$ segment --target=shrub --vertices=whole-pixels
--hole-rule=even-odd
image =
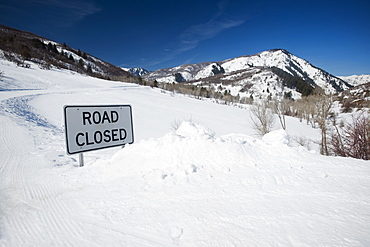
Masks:
[[[335,125],[335,131],[330,135],[329,142],[329,146],[330,150],[333,155],[356,158],[360,159],[369,160],[370,158],[370,119],[368,114],[362,112],[359,114],[352,114],[352,122],[345,124],[343,128],[339,127]]]
[[[272,113],[271,109],[268,108],[268,103],[264,102],[260,104],[253,104],[250,109],[251,109],[251,118],[253,125],[253,126],[261,136],[266,134],[269,133],[274,123],[274,116]]]

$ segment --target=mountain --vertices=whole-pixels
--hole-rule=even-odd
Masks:
[[[353,88],[344,91],[339,93],[336,98],[336,99],[342,106],[342,111],[346,113],[351,112],[355,109],[370,108],[370,82],[366,82],[368,83],[363,83],[353,87]]]
[[[325,71],[314,66],[307,61],[296,56],[283,49],[276,49],[266,51],[253,55],[248,55],[217,62],[208,62],[182,65],[174,68],[162,69],[144,75],[143,78],[147,80],[156,80],[163,83],[173,83],[184,82],[212,86],[220,86],[227,89],[234,95],[239,94],[247,97],[253,95],[257,95],[261,97],[282,95],[287,92],[291,92],[297,96],[302,95],[306,95],[312,92],[314,88],[321,88],[327,93],[341,92],[352,87],[349,83],[339,78],[332,75]]]
[[[182,65],[177,67],[157,70],[158,71],[150,72],[142,77],[148,80],[156,80],[160,82],[172,83],[173,82],[180,82],[191,81],[195,79],[205,78],[217,74],[209,70],[213,67],[219,67],[218,63],[207,62],[202,63]]]
[[[254,55],[248,55],[217,62],[207,62],[183,65],[173,68],[162,69],[150,72],[142,68],[120,68],[97,58],[78,49],[71,48],[65,43],[61,44],[43,37],[27,32],[0,25],[0,55],[20,66],[29,67],[29,62],[35,62],[40,68],[49,69],[53,67],[65,69],[100,78],[137,83],[147,85],[157,85],[156,80],[160,84],[185,83],[190,86],[199,86],[199,90],[207,91],[207,95],[211,94],[228,95],[240,98],[255,98],[290,97],[294,99],[311,94],[315,88],[320,88],[327,93],[334,93],[343,91],[352,87],[352,81],[355,85],[357,79],[344,80],[334,76],[325,71],[314,66],[307,61],[281,49],[268,50]]]
[[[362,84],[369,83],[370,81],[370,75],[353,75],[351,76],[340,76],[339,78],[354,86],[360,85]]]
[[[0,80],[0,247],[37,246],[114,246],[153,247],[170,246],[370,246],[369,230],[370,226],[370,162],[346,157],[334,157],[319,155],[320,130],[297,118],[287,117],[287,130],[283,131],[276,120],[274,130],[261,138],[255,136],[250,106],[236,107],[217,104],[130,83],[107,81],[59,69],[45,70],[31,62],[32,69],[23,68],[0,57],[0,72],[4,75]],[[119,147],[83,153],[85,167],[79,167],[79,155],[67,155],[63,111],[65,104],[82,105],[130,104],[133,110],[135,142],[123,148]],[[98,135],[94,134],[89,141],[97,142]],[[102,124],[95,128],[102,130]]]
[[[22,31],[2,25],[0,25],[0,51],[7,60],[14,62],[18,65],[24,67],[28,67],[31,65],[27,62],[32,62],[44,69],[49,69],[53,67],[70,70],[83,74],[87,74],[91,76],[105,79],[116,80],[135,81],[134,77],[129,73],[116,66],[95,57],[78,49],[77,50],[70,47],[66,43],[61,44],[56,42],[29,32]]]
[[[139,67],[136,68],[122,68],[123,70],[128,72],[133,75],[137,77],[140,77],[146,74],[150,73],[151,72],[143,68]]]

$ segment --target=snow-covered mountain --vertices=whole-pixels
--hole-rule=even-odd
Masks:
[[[280,49],[266,51],[252,56],[244,56],[224,61],[222,65],[227,72],[239,70],[248,67],[254,67],[256,66],[272,68],[270,67],[276,67],[294,76],[302,78],[304,80],[313,87],[319,86],[327,92],[335,92],[342,91],[351,87],[348,83],[332,75],[325,71],[314,66],[307,61],[289,53],[288,51]]]
[[[368,83],[363,83],[356,86],[348,90],[346,90],[338,94],[337,97],[338,102],[342,105],[343,111],[344,112],[350,112],[354,109],[370,108],[370,82],[366,82]]]
[[[143,68],[139,67],[135,68],[122,68],[123,70],[128,72],[135,76],[140,77],[150,72],[150,71],[147,70]]]
[[[197,76],[199,72],[201,74],[203,70],[207,70],[207,66],[208,67],[213,63],[209,62],[203,62],[205,63],[190,64],[182,65],[177,67],[171,68],[167,68],[154,71],[147,74],[143,76],[144,79],[149,80],[156,80],[159,82],[164,82],[168,83],[177,82],[182,82],[194,80]],[[202,73],[208,74],[202,78],[207,77],[213,75],[213,74],[210,75],[205,72]]]
[[[370,81],[370,75],[354,75],[350,76],[339,76],[339,78],[345,81],[354,86],[360,85],[362,84],[369,83]]]
[[[30,61],[31,69],[21,67],[0,57],[0,123],[0,246],[176,246],[370,246],[369,230],[370,226],[370,162],[346,157],[321,156],[316,152],[321,132],[296,118],[288,117],[285,132],[276,121],[272,132],[260,138],[255,137],[249,107],[241,108],[212,103],[177,94],[170,94],[156,88],[128,83],[99,79],[62,69],[45,70]],[[119,147],[84,153],[85,167],[78,167],[78,155],[66,155],[63,113],[63,105],[86,105],[130,104],[133,110],[135,143],[122,149]],[[254,67],[253,76],[258,80],[274,76],[271,71]]]
[[[166,83],[181,82],[193,82],[202,83],[212,81],[209,77],[217,76],[219,81],[228,82],[232,78],[233,83],[244,89],[248,87],[262,88],[267,89],[263,84],[268,80],[277,87],[283,88],[290,85],[285,85],[284,80],[287,76],[302,80],[309,87],[315,88],[320,87],[328,93],[333,93],[343,91],[353,86],[341,79],[332,75],[325,71],[314,66],[307,61],[296,56],[283,49],[274,49],[253,55],[243,56],[218,62],[212,62],[182,65],[174,68],[158,70],[147,74],[142,77],[148,80],[155,80]],[[291,85],[290,89],[296,89],[296,85]],[[263,72],[268,77],[258,75]],[[254,89],[253,93],[257,93]]]
[[[131,74],[118,67],[80,50],[70,47],[65,43],[62,44],[37,35],[29,32],[19,30],[6,26],[0,25],[0,55],[8,60],[13,62],[20,66],[29,67],[31,62],[44,69],[59,68],[70,70],[78,73],[90,75],[90,76],[112,80],[123,80],[128,81],[129,77],[131,82],[137,80]]]

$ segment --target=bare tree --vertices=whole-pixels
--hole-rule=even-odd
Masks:
[[[284,130],[286,130],[286,126],[285,115],[288,113],[289,109],[289,101],[290,100],[286,99],[279,100],[275,98],[272,103],[272,108],[274,112],[275,113],[276,113],[279,119],[281,125]]]
[[[347,156],[345,152],[341,131],[343,129],[339,129],[337,123],[336,124],[336,119],[337,118],[333,117],[333,123],[332,123],[335,130],[335,132],[331,132],[329,136],[329,149],[334,155],[345,156],[343,157]]]
[[[307,124],[312,124],[310,125],[314,128],[316,127],[315,123],[315,103],[317,99],[318,96],[316,95],[312,95],[310,96],[304,97],[301,101],[300,107],[303,115],[303,118],[305,118],[307,122]]]
[[[345,128],[345,132],[348,137],[344,140],[346,145],[351,147],[348,152],[348,155],[351,157],[368,160],[370,159],[370,120],[369,116],[361,113],[358,117],[354,115],[352,123]]]
[[[252,112],[251,118],[254,127],[260,135],[264,135],[270,132],[271,128],[273,127],[274,121],[274,116],[272,113],[271,109],[268,108],[268,104],[265,102],[258,104],[253,104],[250,109],[251,109],[251,114]]]
[[[370,117],[363,112],[361,113],[352,115],[352,122],[347,124],[342,128],[338,128],[335,124],[336,131],[330,134],[329,143],[330,150],[333,154],[346,157],[350,157],[367,160],[370,160]]]
[[[318,125],[321,130],[321,136],[320,153],[325,155],[329,155],[327,143],[327,121],[332,109],[333,103],[332,97],[324,94],[319,94],[311,96],[310,96],[306,98],[310,98],[312,97],[314,104],[314,119],[315,121]]]

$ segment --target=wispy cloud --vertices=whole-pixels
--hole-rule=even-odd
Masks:
[[[195,55],[191,57],[186,59],[183,63],[184,64],[191,64],[194,59],[199,56],[199,54],[195,54]]]
[[[217,3],[218,10],[215,15],[214,18],[216,18],[220,16],[224,13],[225,9],[228,4],[228,1],[226,0],[222,0]]]
[[[238,19],[222,18],[226,4],[226,1],[222,1],[218,3],[218,11],[214,15],[208,22],[195,25],[191,26],[183,31],[177,38],[175,43],[171,45],[172,49],[166,49],[163,57],[159,60],[154,62],[150,65],[156,65],[166,61],[170,60],[183,53],[191,50],[197,47],[200,42],[213,38],[217,35],[226,30],[230,28],[236,27],[241,25],[246,21],[242,19]]]
[[[22,0],[17,0],[20,2],[27,2],[27,4],[40,4],[51,7],[55,7],[61,10],[56,13],[52,13],[54,21],[55,21],[64,26],[71,25],[81,20],[87,16],[97,13],[101,11],[101,9],[93,3],[88,0],[83,1],[65,0],[26,0],[28,1]]]
[[[101,11],[102,10],[93,3],[88,1],[84,1],[58,0],[53,0],[51,1],[43,1],[55,6],[62,8],[70,12],[71,15],[75,17],[76,20],[80,20],[89,15],[91,15]]]
[[[210,39],[214,37],[218,34],[227,29],[238,26],[244,23],[244,20],[219,20],[213,19],[209,21],[209,22],[192,26],[183,32],[179,37],[179,46],[176,52],[182,53],[189,50],[193,49],[198,46],[199,43],[204,40]]]

